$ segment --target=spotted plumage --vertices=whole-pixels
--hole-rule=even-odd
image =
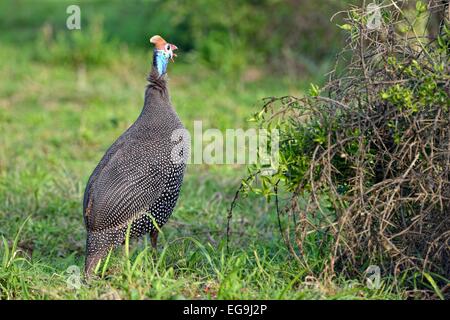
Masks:
[[[182,145],[177,155],[184,159],[188,151],[188,144],[175,132],[185,129],[171,104],[167,88],[165,71],[168,61],[173,55],[168,54],[164,56],[167,60],[163,59],[158,60],[159,65],[165,63],[164,72],[160,73],[161,69],[157,67],[158,48],[155,48],[152,70],[148,78],[149,83],[145,92],[144,106],[138,118],[109,148],[91,175],[86,187],[83,204],[84,219],[87,231],[85,272],[88,277],[101,258],[105,256],[110,249],[120,245],[124,242],[127,230],[130,225],[130,237],[138,237],[150,232],[152,243],[156,247],[157,229],[167,222],[176,204],[182,183],[185,167],[185,162],[173,157],[174,147]],[[157,222],[158,228],[153,224]]]

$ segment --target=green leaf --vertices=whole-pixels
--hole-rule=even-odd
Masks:
[[[316,85],[312,83],[311,82],[309,92],[310,96],[315,97],[319,96],[320,92],[320,88]]]
[[[444,297],[441,291],[434,280],[431,276],[431,275],[425,272],[423,274],[428,281],[431,285],[433,288],[435,292],[441,300],[444,300]]]
[[[416,10],[418,14],[420,14],[426,11],[427,10],[427,6],[421,1],[420,0],[416,2]]]
[[[112,249],[111,249],[108,254],[102,268],[101,278],[105,278],[104,277],[107,270],[108,264],[109,266],[110,256],[111,258]]]
[[[3,266],[5,269],[8,265],[9,259],[9,246],[7,240],[2,235],[3,244],[4,248],[3,262]]]
[[[350,31],[352,28],[353,27],[349,24],[345,24],[341,25],[338,25],[338,27],[344,30]]]

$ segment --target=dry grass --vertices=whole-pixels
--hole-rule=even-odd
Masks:
[[[410,20],[404,11],[411,10],[402,2],[396,1],[383,6],[383,24],[376,30],[367,28],[367,14],[359,7],[346,12],[346,23],[343,27],[348,33],[348,46],[339,59],[324,89],[313,88],[311,95],[303,98],[289,97],[267,99],[259,119],[261,126],[279,128],[281,132],[281,152],[283,156],[278,174],[270,179],[264,178],[270,186],[270,196],[275,197],[283,235],[291,254],[311,272],[333,277],[337,274],[352,276],[360,274],[371,264],[379,265],[384,273],[395,275],[397,280],[406,280],[410,287],[418,290],[417,279],[422,279],[429,289],[420,292],[428,297],[442,297],[447,289],[450,270],[450,126],[449,96],[450,86],[448,55],[449,30],[442,23],[439,39],[418,32],[415,22],[423,15],[430,19],[447,8],[433,0],[428,5],[428,12],[420,7],[412,9],[416,13],[415,20]],[[310,247],[312,242],[322,250],[326,260],[322,270],[310,265]],[[283,200],[281,194],[290,196]]]

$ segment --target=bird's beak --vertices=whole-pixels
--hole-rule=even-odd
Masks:
[[[170,44],[173,55],[171,58],[172,62],[174,62],[174,61],[173,57],[177,57],[177,53],[176,55],[174,51],[178,49],[178,47],[176,45],[172,44]]]

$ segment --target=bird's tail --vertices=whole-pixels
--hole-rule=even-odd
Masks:
[[[123,243],[125,237],[125,233],[117,230],[104,230],[97,232],[88,232],[86,243],[85,275],[86,278],[90,278],[101,259],[107,255],[110,250],[114,248]]]

